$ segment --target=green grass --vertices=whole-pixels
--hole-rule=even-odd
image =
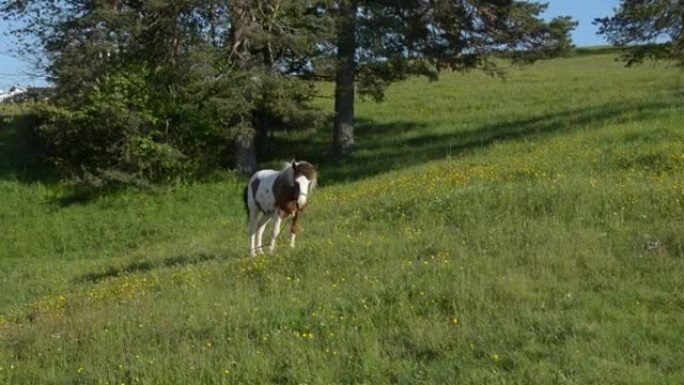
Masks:
[[[296,250],[287,249],[284,237],[275,255],[253,260],[247,257],[245,215],[241,200],[241,181],[227,174],[210,181],[139,193],[128,191],[83,201],[71,201],[67,187],[44,176],[35,177],[13,153],[0,150],[0,219],[0,383],[18,384],[355,383],[380,384],[450,383],[467,384],[669,384],[684,383],[684,141],[681,73],[664,65],[625,69],[608,53],[554,60],[511,72],[504,81],[476,73],[447,75],[434,84],[418,78],[391,87],[384,104],[361,102],[358,107],[357,151],[341,165],[323,161],[329,134],[326,130],[278,136],[277,143],[286,150],[263,162],[269,165],[293,156],[320,162],[322,187],[313,195]],[[16,111],[0,127],[5,142],[12,142],[23,127]]]

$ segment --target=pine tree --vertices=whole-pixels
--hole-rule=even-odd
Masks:
[[[532,2],[508,0],[469,0],[465,1],[445,0],[341,0],[334,2],[332,9],[337,28],[336,50],[337,56],[335,116],[331,154],[334,159],[340,159],[354,147],[354,95],[357,83],[359,92],[381,100],[387,85],[411,75],[426,75],[435,80],[441,70],[462,70],[478,68],[491,72],[497,72],[494,57],[507,51],[516,61],[528,62],[558,55],[571,48],[569,32],[577,25],[568,17],[560,17],[546,23],[539,16],[546,9],[546,5]]]
[[[599,25],[599,34],[604,36],[613,44],[624,49],[623,59],[628,66],[641,63],[646,59],[656,60],[663,59],[678,61],[679,65],[684,65],[684,3],[680,1],[662,0],[623,0],[613,16],[595,19],[595,23]]]

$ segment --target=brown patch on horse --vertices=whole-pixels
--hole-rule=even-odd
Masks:
[[[290,216],[294,213],[296,216],[296,212],[300,209],[298,209],[296,201],[287,201],[282,205],[278,207],[279,216],[284,219]]]
[[[275,200],[275,206],[289,215],[297,210],[296,199],[296,190],[294,184],[289,184],[284,175],[279,175],[273,185],[273,192]]]
[[[291,234],[297,234],[297,233],[299,229],[299,215],[300,217],[299,211],[295,211],[294,214],[291,225],[291,229],[290,230]]]

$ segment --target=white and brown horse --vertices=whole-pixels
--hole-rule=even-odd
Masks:
[[[310,163],[303,161],[298,162],[294,161],[280,171],[270,170],[260,170],[253,175],[244,191],[244,199],[248,212],[249,222],[250,252],[252,256],[263,253],[263,246],[262,239],[266,226],[272,219],[274,220],[272,236],[269,247],[270,252],[274,251],[276,240],[279,234],[282,220],[292,217],[290,246],[294,248],[296,235],[299,227],[299,217],[298,212],[306,206],[308,196],[317,184],[317,173],[314,167]]]

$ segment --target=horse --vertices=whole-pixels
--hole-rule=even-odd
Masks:
[[[317,184],[317,172],[314,166],[305,161],[292,161],[279,171],[269,169],[257,171],[250,179],[244,190],[244,202],[248,213],[249,249],[252,257],[263,253],[262,237],[267,224],[273,219],[274,220],[272,235],[268,251],[273,253],[280,230],[281,224],[284,219],[292,218],[290,233],[290,246],[295,247],[295,240],[299,227],[299,212],[304,209],[307,204],[307,198]]]

